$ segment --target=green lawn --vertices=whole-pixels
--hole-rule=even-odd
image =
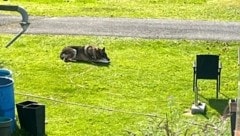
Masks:
[[[240,1],[236,0],[173,0],[122,0],[115,1],[117,0],[55,0],[54,2],[50,0],[36,0],[32,1],[28,0],[10,0],[1,3],[6,4],[19,5],[23,7],[28,11],[30,15],[45,16],[80,16],[115,17],[119,17],[142,18],[165,18],[188,19],[213,20],[229,20],[233,21],[240,20],[240,15],[239,17],[240,9]]]
[[[113,136],[122,135],[167,135],[165,130],[173,135],[214,135],[219,134],[211,125],[217,128],[227,136],[230,135],[229,121],[225,124],[219,120],[229,99],[237,98],[237,82],[238,78],[237,53],[239,42],[198,41],[149,39],[106,37],[101,37],[42,35],[24,35],[9,48],[3,48],[14,35],[0,34],[0,66],[8,68],[13,71],[13,75],[15,82],[16,103],[28,100],[37,101],[46,105],[47,122],[46,131],[48,136],[80,136],[85,135],[90,136],[109,135]],[[7,0],[0,3],[4,4],[19,5],[25,8],[31,16],[86,16],[109,17],[152,18],[165,18],[234,21],[240,20],[240,2],[236,0],[176,0],[129,0],[58,0],[54,1],[46,0]],[[192,65],[196,55],[201,53],[219,54],[223,67],[222,71],[221,92],[219,101],[215,99],[215,81],[203,81],[199,82],[201,96],[200,101],[207,103],[207,115],[188,116],[185,114],[190,108],[194,99],[192,88]],[[107,67],[78,63],[65,63],[59,59],[59,54],[62,48],[72,44],[76,45],[95,44],[105,48],[111,60],[111,65]],[[17,132],[16,136],[25,136]],[[0,13],[9,13],[0,11]]]
[[[231,42],[229,43],[198,41],[172,40],[157,40],[129,38],[94,37],[72,36],[30,35],[25,35],[9,48],[2,48],[12,36],[1,36],[1,41],[0,56],[2,65],[12,70],[15,81],[16,102],[31,100],[37,101],[46,104],[46,110],[48,123],[46,126],[46,131],[49,136],[62,136],[97,135],[127,135],[129,131],[141,135],[143,130],[149,127],[144,126],[154,117],[147,115],[155,115],[162,119],[167,115],[172,118],[172,121],[178,121],[178,124],[186,126],[186,119],[207,122],[213,118],[220,117],[226,104],[222,105],[217,103],[223,101],[227,102],[231,98],[235,98],[237,94],[237,80],[238,76],[237,61],[237,53],[238,43]],[[215,82],[207,81],[200,82],[200,94],[204,96],[199,98],[207,104],[208,110],[206,117],[202,116],[184,116],[185,111],[189,109],[194,99],[192,88],[192,63],[195,58],[195,54],[203,53],[220,54],[223,67],[222,76],[221,89],[222,93],[219,101],[215,99]],[[63,47],[70,44],[83,45],[91,43],[106,47],[106,51],[111,59],[111,65],[108,67],[77,63],[65,63],[59,59],[59,53]],[[28,94],[46,98],[46,99],[20,95],[21,94]],[[194,129],[196,126],[187,126]],[[54,99],[54,101],[47,99]]]

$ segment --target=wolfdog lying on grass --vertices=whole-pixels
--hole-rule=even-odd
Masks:
[[[110,59],[108,57],[106,52],[105,51],[105,47],[101,49],[101,48],[94,46],[86,45],[88,46],[68,46],[64,48],[63,49],[60,55],[60,57],[63,61],[68,62],[85,62],[102,63],[110,63]]]

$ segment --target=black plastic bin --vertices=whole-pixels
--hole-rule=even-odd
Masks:
[[[27,119],[27,114],[25,114],[23,107],[29,106],[29,105],[33,104],[37,104],[37,102],[31,101],[26,101],[16,104],[17,111],[18,115],[19,122],[22,129],[26,128],[26,121],[23,120]]]
[[[45,105],[39,104],[37,102],[31,101],[27,101],[20,103],[16,104],[18,115],[19,121],[21,128],[22,129],[24,130],[32,136],[44,136],[45,134]]]

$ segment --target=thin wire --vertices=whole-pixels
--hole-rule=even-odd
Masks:
[[[39,96],[34,95],[30,94],[21,93],[19,92],[15,92],[15,94],[24,96],[37,98],[39,99],[43,99],[59,103],[63,103],[65,104],[78,106],[88,108],[101,110],[105,111],[116,112],[130,114],[144,116],[159,118],[158,117],[157,115],[144,113],[138,112],[134,112],[122,110],[120,110],[109,108],[96,106],[84,104],[81,103],[69,102],[64,101],[55,99],[54,98],[50,98]]]

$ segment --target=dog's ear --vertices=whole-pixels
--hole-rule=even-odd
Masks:
[[[102,51],[105,52],[105,47],[103,47]]]

